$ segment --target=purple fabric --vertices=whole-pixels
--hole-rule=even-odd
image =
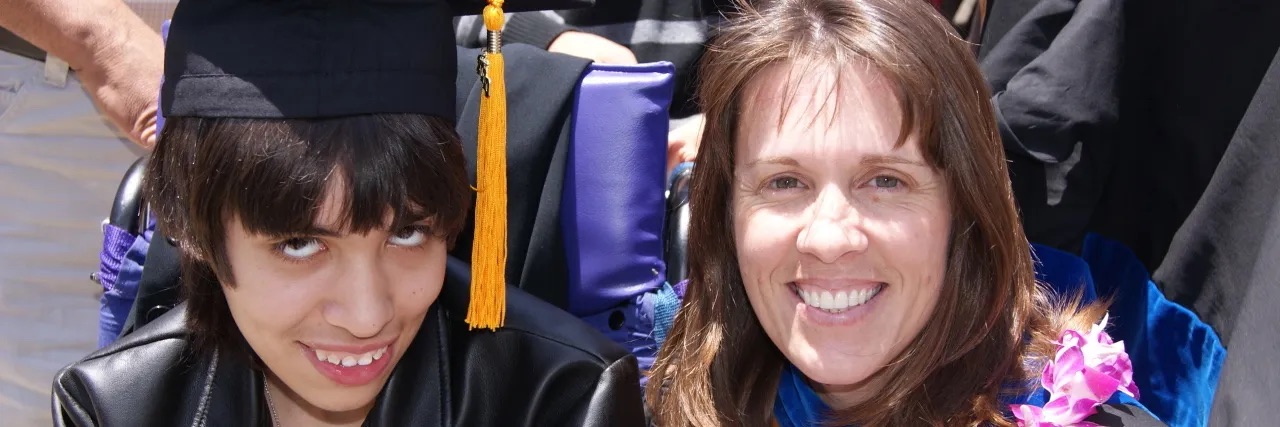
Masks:
[[[673,286],[674,291],[679,299],[683,300],[689,283],[687,279],[680,282]]]
[[[631,298],[627,303],[614,309],[581,318],[613,341],[623,346],[636,356],[641,372],[647,372],[651,367],[659,347],[653,335],[654,329],[654,320],[653,316],[656,293],[649,292]],[[642,375],[641,386],[645,384],[648,375]]]
[[[673,89],[673,67],[669,62],[628,66],[592,64],[584,77],[575,100],[573,130],[563,191],[561,222],[570,276],[568,303],[569,311],[580,317],[595,315],[630,302],[662,285],[665,275],[662,240],[665,211],[665,150],[669,126],[667,113]]]
[[[162,108],[158,108],[156,112],[156,132],[157,138],[164,125],[165,119]],[[163,41],[167,42],[167,38],[171,20],[164,20],[161,25],[161,33]],[[157,89],[157,105],[160,105],[160,91]],[[163,82],[163,76],[162,78],[162,84]]]
[[[100,261],[98,278],[105,292],[113,289],[117,281],[121,266],[126,254],[136,238],[125,230],[107,223],[103,228],[104,235],[103,246],[100,255]]]
[[[150,228],[144,232],[142,236],[134,236],[124,230],[108,224],[104,228],[104,243],[100,258],[99,276],[104,292],[101,298],[98,341],[99,348],[109,345],[117,338],[128,316],[135,299],[152,233]]]

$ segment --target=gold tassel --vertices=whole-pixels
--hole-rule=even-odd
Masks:
[[[489,0],[483,15],[489,38],[489,45],[479,58],[478,70],[482,87],[478,136],[477,197],[475,216],[475,232],[471,262],[472,268],[471,298],[466,320],[471,329],[486,328],[493,330],[503,326],[505,319],[505,276],[507,253],[507,188],[506,135],[507,113],[503,56],[501,52],[501,35],[504,18],[502,7],[503,0]]]

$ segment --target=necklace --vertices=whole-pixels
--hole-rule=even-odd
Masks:
[[[279,418],[270,393],[269,388],[266,381],[264,379],[264,387],[263,387],[265,398],[272,420],[272,427],[280,427],[281,425]]]

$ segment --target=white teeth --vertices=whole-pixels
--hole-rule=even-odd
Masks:
[[[841,312],[853,307],[861,305],[865,303],[876,295],[883,287],[878,287],[871,289],[866,289],[858,291],[839,291],[833,294],[829,291],[807,291],[796,288],[800,297],[807,305],[824,310],[834,312]]]
[[[346,367],[352,367],[357,365],[366,366],[383,357],[388,349],[384,347],[377,350],[356,355],[348,354],[342,354],[318,349],[314,349],[317,360]]]

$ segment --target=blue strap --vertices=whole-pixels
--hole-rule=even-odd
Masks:
[[[679,309],[681,302],[680,296],[675,289],[668,283],[664,283],[657,292],[654,304],[654,326],[653,335],[660,349],[666,338],[667,333],[673,324],[676,313]]]

